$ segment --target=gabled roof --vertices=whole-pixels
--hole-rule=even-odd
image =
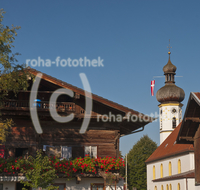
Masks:
[[[146,161],[146,163],[152,162],[163,159],[169,157],[189,152],[194,151],[194,149],[193,145],[187,144],[176,144],[177,135],[178,135],[181,126],[181,122],[174,130],[166,139],[153,153]]]
[[[177,143],[193,144],[195,134],[199,126],[200,122],[200,92],[191,92],[190,95],[186,109],[182,124],[177,138]]]
[[[70,89],[75,92],[80,94],[81,95],[85,96],[85,93],[83,89],[77,87],[65,82],[55,78],[51,76],[34,69],[27,67],[26,70],[30,73],[36,76],[38,73],[42,73],[43,74],[42,79],[43,79],[50,82],[63,88],[67,88]],[[92,94],[93,101],[94,100],[101,102],[101,103],[114,108],[124,112],[132,112],[130,113],[138,115],[140,114],[145,115],[134,110],[116,103],[104,98],[94,94]],[[153,122],[153,117],[152,120]]]
[[[166,181],[179,179],[188,178],[194,178],[195,176],[195,171],[193,170],[192,170],[182,173],[174,175],[161,178],[159,178],[152,181],[154,182],[161,182]]]
[[[145,125],[153,121],[155,119],[154,118],[147,116],[134,110],[116,103],[104,98],[99,96],[92,93],[92,98],[93,102],[103,105],[104,105],[112,109],[113,110],[114,108],[118,112],[123,115],[123,122],[119,123],[115,126],[118,126],[120,129],[121,136],[124,135],[135,133],[143,130]],[[75,93],[85,96],[85,91],[72,85],[41,72],[36,70],[29,67],[27,67],[26,70],[29,73],[35,76],[40,73],[42,73],[42,79],[46,82],[47,82],[53,86],[57,87],[58,88],[66,88],[71,90]],[[128,114],[129,116],[132,115],[137,116],[138,119],[135,121],[131,121],[130,118],[128,120]],[[140,130],[138,129],[143,128]]]

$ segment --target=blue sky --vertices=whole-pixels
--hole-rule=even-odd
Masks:
[[[172,48],[171,60],[173,64],[177,66],[177,76],[182,76],[175,79],[178,86],[184,89],[186,95],[185,97],[183,111],[184,111],[191,91],[195,92],[199,91],[198,81],[200,80],[199,72],[200,68],[200,1],[173,0],[128,0],[124,1],[116,0],[78,0],[74,1],[68,0],[61,0],[57,1],[49,0],[32,0],[28,1],[22,0],[1,0],[0,7],[6,11],[4,18],[4,25],[22,26],[16,38],[14,51],[22,54],[18,57],[19,63],[25,63],[27,59],[37,59],[40,55],[41,59],[49,59],[53,61],[59,56],[62,59],[77,59],[86,57],[91,60],[100,57],[103,61],[104,67],[57,67],[53,65],[50,67],[34,67],[38,70],[69,83],[78,87],[83,88],[79,75],[79,73],[85,73],[89,81],[93,93],[143,113],[148,114],[158,112],[158,103],[155,97],[150,97],[150,82],[154,76],[163,76],[162,68],[168,61],[167,47],[170,39]],[[122,137],[120,141],[120,149],[123,154],[127,153],[132,147],[143,135],[147,135],[157,143],[159,144],[159,122],[154,122],[145,126],[145,130],[142,132]],[[164,78],[156,78],[155,87],[155,92],[164,85]]]

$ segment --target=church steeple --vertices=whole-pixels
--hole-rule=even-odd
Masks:
[[[164,73],[165,77],[165,86],[164,86],[157,91],[156,96],[157,100],[161,103],[174,102],[179,102],[179,103],[184,100],[185,94],[182,88],[179,88],[179,87],[175,85],[175,81],[176,69],[177,69],[175,65],[173,65],[170,59],[170,55],[171,53],[169,50],[168,55],[169,53],[169,58],[167,63],[163,68]]]
[[[174,79],[174,75],[177,73],[175,73],[177,68],[176,67],[176,66],[171,63],[170,56],[171,52],[168,52],[169,56],[168,62],[163,68],[164,73],[165,77],[165,83],[175,83]]]
[[[170,51],[171,46],[168,53],[169,57],[167,64],[163,67],[163,69],[165,77],[165,86],[164,86],[157,91],[156,96],[157,100],[162,104],[159,104],[160,116],[160,145],[168,136],[181,121],[182,119],[182,109],[183,104],[179,103],[184,100],[185,94],[182,88],[179,88],[179,87],[175,85],[175,79],[174,77],[176,73],[176,69],[177,69],[175,65],[173,65],[170,59],[171,52]]]

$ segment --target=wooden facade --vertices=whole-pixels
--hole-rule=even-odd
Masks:
[[[151,117],[149,121],[143,119],[145,116],[133,110],[93,94],[92,95],[93,105],[90,123],[85,134],[80,134],[79,131],[85,115],[85,95],[83,90],[68,84],[43,73],[37,94],[37,99],[41,100],[35,103],[37,110],[39,121],[43,130],[43,134],[38,134],[35,129],[31,120],[29,102],[31,87],[33,82],[30,79],[30,88],[26,91],[19,91],[16,97],[11,91],[7,100],[2,103],[3,107],[1,109],[3,119],[12,118],[14,122],[10,135],[8,136],[5,144],[6,148],[5,156],[21,156],[25,154],[35,155],[37,149],[42,149],[45,145],[58,147],[61,146],[71,147],[72,151],[72,157],[84,156],[85,152],[85,147],[95,147],[98,157],[103,157],[108,156],[115,157],[119,157],[119,140],[121,136],[130,134],[144,128],[145,125],[152,121]],[[51,105],[49,104],[49,100],[53,92],[60,88],[68,88],[74,92],[74,97],[72,98],[66,95],[60,95],[57,100],[56,105],[56,109],[59,115],[66,116],[72,113],[74,114],[74,118],[71,122],[65,123],[60,123],[55,121],[50,114]],[[127,114],[138,116],[137,121],[132,122],[126,118]],[[26,71],[35,76],[40,72],[30,68]],[[100,119],[98,120],[99,116],[103,117],[110,114],[108,121],[104,122]],[[122,121],[114,121],[114,117],[118,115],[122,117]]]

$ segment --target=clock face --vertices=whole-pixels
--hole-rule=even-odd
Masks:
[[[174,108],[172,108],[171,112],[174,114],[178,111]]]

